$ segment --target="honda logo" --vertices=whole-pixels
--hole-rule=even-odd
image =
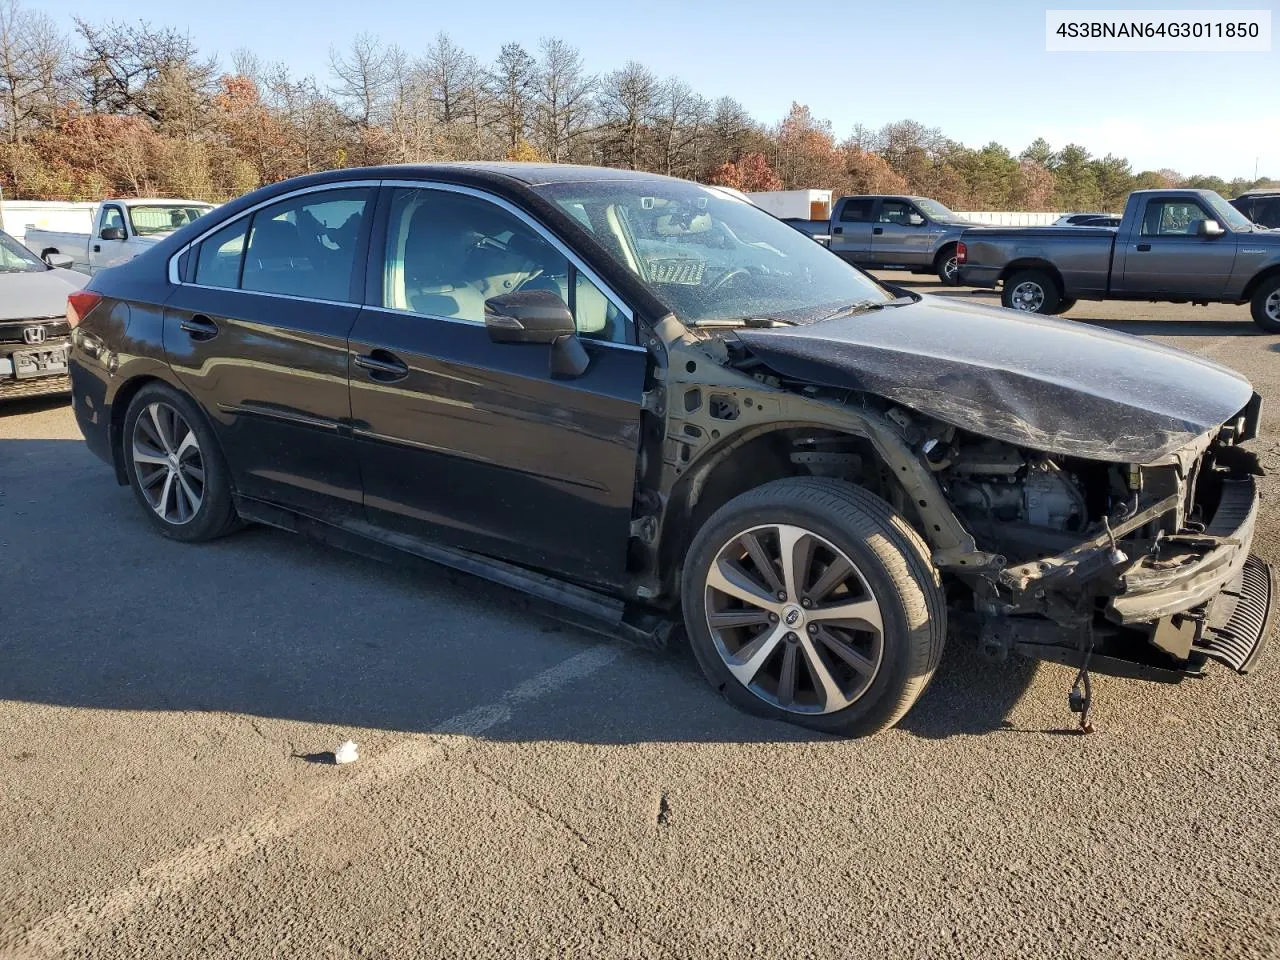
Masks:
[[[46,339],[46,331],[44,327],[40,326],[30,326],[22,328],[23,341],[27,344],[38,344],[43,343]]]

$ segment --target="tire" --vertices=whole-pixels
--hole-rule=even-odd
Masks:
[[[1263,330],[1269,333],[1280,333],[1280,275],[1261,283],[1251,299],[1251,312],[1254,322]]]
[[[956,260],[956,244],[950,244],[941,250],[935,261],[934,271],[944,286],[955,286],[959,284],[958,264]]]
[[[789,478],[762,485],[724,504],[698,531],[688,553],[681,583],[685,626],[695,656],[707,680],[733,704],[749,712],[837,735],[864,737],[897,724],[925,690],[941,658],[946,635],[946,608],[939,575],[920,536],[886,502],[846,482],[816,478]],[[778,560],[782,542],[792,542],[793,577]],[[773,583],[753,559],[758,556],[771,567]],[[742,583],[761,605],[743,599]],[[795,591],[786,590],[790,579],[802,581]],[[844,619],[832,619],[835,608],[843,608]],[[722,592],[721,584],[738,593]],[[779,600],[778,586],[788,599]]]
[[[1052,315],[1060,315],[1065,313],[1075,306],[1078,300],[1073,299],[1061,299],[1057,304],[1055,308],[1052,312]]]
[[[157,383],[144,386],[133,398],[126,413],[121,451],[130,487],[153,527],[165,537],[186,542],[203,542],[223,536],[238,526],[227,465],[205,418],[193,400],[169,386]]]
[[[1048,274],[1039,270],[1023,270],[1015,273],[1004,281],[1001,298],[1003,307],[1022,311],[1051,315],[1055,313],[1061,299],[1056,285]]]

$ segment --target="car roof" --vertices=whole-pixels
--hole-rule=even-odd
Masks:
[[[502,177],[529,185],[542,185],[558,183],[608,181],[652,181],[689,182],[648,172],[585,165],[504,161],[469,161],[461,162],[418,164],[404,164],[359,168],[335,171],[347,175],[420,178],[427,179],[442,175],[472,174]]]

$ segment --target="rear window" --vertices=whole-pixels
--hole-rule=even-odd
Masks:
[[[843,222],[865,222],[870,221],[874,200],[869,199],[857,199],[845,201],[841,209],[839,220]]]

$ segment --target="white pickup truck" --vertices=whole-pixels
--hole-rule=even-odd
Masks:
[[[74,270],[89,274],[130,260],[173,232],[214,209],[210,204],[192,200],[137,198],[106,200],[94,211],[92,233],[48,231],[32,225],[25,230],[24,245],[44,259],[54,254],[69,256]]]

